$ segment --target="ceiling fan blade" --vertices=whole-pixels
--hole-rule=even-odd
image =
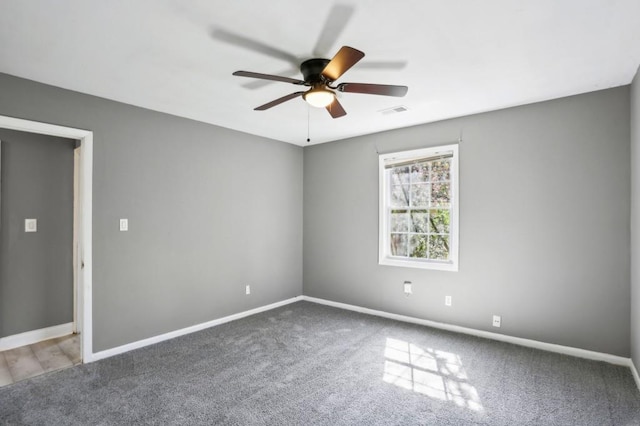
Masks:
[[[343,32],[354,11],[354,7],[344,4],[336,4],[331,9],[325,21],[325,23],[312,52],[317,57],[326,57],[332,49],[341,33]]]
[[[253,90],[262,88],[275,82],[273,80],[257,79],[256,80],[252,80],[245,83],[241,85],[244,87]],[[290,68],[290,69],[285,70],[275,73],[281,76],[293,76],[299,74],[299,69]]]
[[[335,81],[349,69],[366,55],[362,52],[348,46],[343,46],[325,67],[321,74],[331,81]]]
[[[238,76],[254,78],[260,79],[277,81],[290,83],[300,85],[304,85],[305,83],[304,81],[297,79],[267,74],[258,73],[246,71],[237,71],[233,73],[234,76]]]
[[[305,92],[300,91],[302,92],[295,92],[291,94],[282,97],[265,104],[255,108],[253,109],[256,110],[261,111],[269,109],[282,103],[300,96]]]
[[[300,61],[296,56],[285,51],[268,45],[256,40],[218,28],[214,28],[211,33],[211,36],[216,39],[233,45],[239,46],[252,51],[279,59],[286,61],[297,67]]]
[[[326,109],[334,119],[337,118],[341,117],[346,115],[346,112],[342,106],[339,102],[337,98],[334,98],[334,101],[326,107]]]
[[[336,90],[343,92],[380,95],[389,96],[401,97],[405,96],[408,90],[407,86],[386,85],[358,83],[340,83],[336,89]]]

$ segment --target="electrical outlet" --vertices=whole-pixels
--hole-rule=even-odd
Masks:
[[[30,219],[25,219],[25,232],[37,232],[37,219],[33,218],[28,218]]]
[[[405,281],[404,284],[404,293],[407,295],[412,294],[412,283],[409,281]]]
[[[452,297],[450,296],[445,296],[445,305],[447,306],[451,306],[452,304]]]
[[[250,295],[251,294],[251,290],[250,285],[246,285],[245,287],[245,291],[246,295]]]
[[[119,230],[123,232],[129,231],[128,230],[128,219],[124,218],[121,218],[119,222]]]
[[[501,316],[495,315],[493,315],[493,326],[496,327],[501,327]]]

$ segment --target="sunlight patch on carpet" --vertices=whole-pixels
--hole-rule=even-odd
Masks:
[[[453,353],[429,348],[422,348],[409,342],[387,337],[384,355],[385,359],[383,381],[425,395],[431,398],[452,402],[459,406],[479,412],[484,410],[477,391],[470,383],[459,356]]]

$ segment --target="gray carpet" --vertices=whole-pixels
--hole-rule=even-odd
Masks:
[[[305,302],[301,302],[87,365],[78,366],[0,388],[0,425],[57,425],[166,424],[205,425],[469,425],[640,425],[640,396],[629,369],[388,320]]]

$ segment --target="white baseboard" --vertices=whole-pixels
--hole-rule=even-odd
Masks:
[[[640,375],[639,375],[634,363],[633,364],[633,360],[630,360],[630,365],[629,365],[631,370],[637,386],[640,391]]]
[[[92,354],[89,360],[85,360],[85,362],[92,362],[127,352],[136,349],[202,330],[229,322],[259,313],[277,308],[289,304],[302,300],[302,295],[289,299],[249,310],[210,321],[170,332],[102,351]]]
[[[371,309],[353,305],[306,296],[302,296],[302,300],[367,314],[430,327],[509,343],[582,358],[610,363],[629,367],[632,364],[630,358],[565,346],[516,337],[443,323]],[[636,381],[639,383],[637,373],[635,372]]]
[[[45,340],[51,339],[68,335],[73,333],[73,323],[67,323],[54,326],[22,333],[6,337],[0,338],[0,351],[3,351],[19,347],[36,343]]]
[[[438,322],[366,308],[358,306],[306,296],[298,296],[289,299],[199,324],[120,346],[95,353],[83,362],[96,361],[177,337],[195,332],[219,325],[303,300],[311,302],[362,313],[435,328],[514,344],[587,359],[607,362],[613,364],[629,367],[640,390],[640,377],[631,359],[614,355],[559,345],[521,338]],[[66,325],[71,329],[71,324]]]

